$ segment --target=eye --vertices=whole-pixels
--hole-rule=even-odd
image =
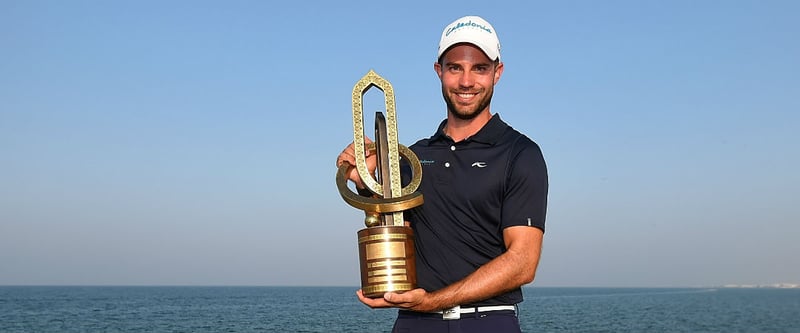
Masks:
[[[485,65],[477,65],[479,66],[475,66],[475,71],[479,73],[484,73],[488,71],[489,70],[489,66]]]

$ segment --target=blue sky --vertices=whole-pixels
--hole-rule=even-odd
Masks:
[[[438,40],[444,25],[463,15],[482,15],[494,25],[501,39],[505,72],[495,91],[492,110],[540,144],[549,167],[551,190],[544,251],[535,286],[701,286],[727,284],[799,282],[800,188],[800,54],[797,1],[671,1],[431,2],[101,1],[1,1],[0,12],[0,284],[229,285],[358,285],[356,233],[362,226],[362,213],[344,204],[334,185],[335,157],[352,138],[350,93],[355,82],[371,68],[393,83],[396,94],[400,141],[406,145],[431,134],[446,112],[433,68]],[[379,94],[367,94],[367,113],[382,106]]]

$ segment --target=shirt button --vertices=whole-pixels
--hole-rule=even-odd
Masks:
[[[454,145],[450,147],[451,151],[455,151],[456,149],[456,148]]]
[[[447,169],[448,168],[450,167],[450,163],[449,162],[445,162],[444,165]]]

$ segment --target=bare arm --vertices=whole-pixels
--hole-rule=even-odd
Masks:
[[[517,288],[534,280],[536,270],[538,265],[542,247],[543,231],[537,228],[524,226],[507,227],[503,232],[504,240],[507,251],[501,255],[487,263],[465,278],[445,288],[429,293],[422,289],[417,289],[400,294],[388,293],[381,299],[374,299],[364,298],[359,290],[358,296],[363,303],[371,307],[397,307],[416,311],[429,312],[436,311],[489,298]]]

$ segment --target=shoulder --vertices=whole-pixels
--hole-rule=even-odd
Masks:
[[[543,159],[543,154],[540,146],[526,135],[509,126],[500,141],[510,146],[511,154],[512,157],[519,157],[521,154],[529,157]]]
[[[417,141],[408,148],[416,149],[414,148],[426,147],[430,145],[431,138],[424,138]]]
[[[539,145],[527,136],[510,125],[500,118],[500,114],[495,114],[487,126],[489,128],[488,132],[491,133],[489,142],[491,142],[495,145],[510,147],[513,151],[517,151],[532,150],[530,151],[541,153]]]

